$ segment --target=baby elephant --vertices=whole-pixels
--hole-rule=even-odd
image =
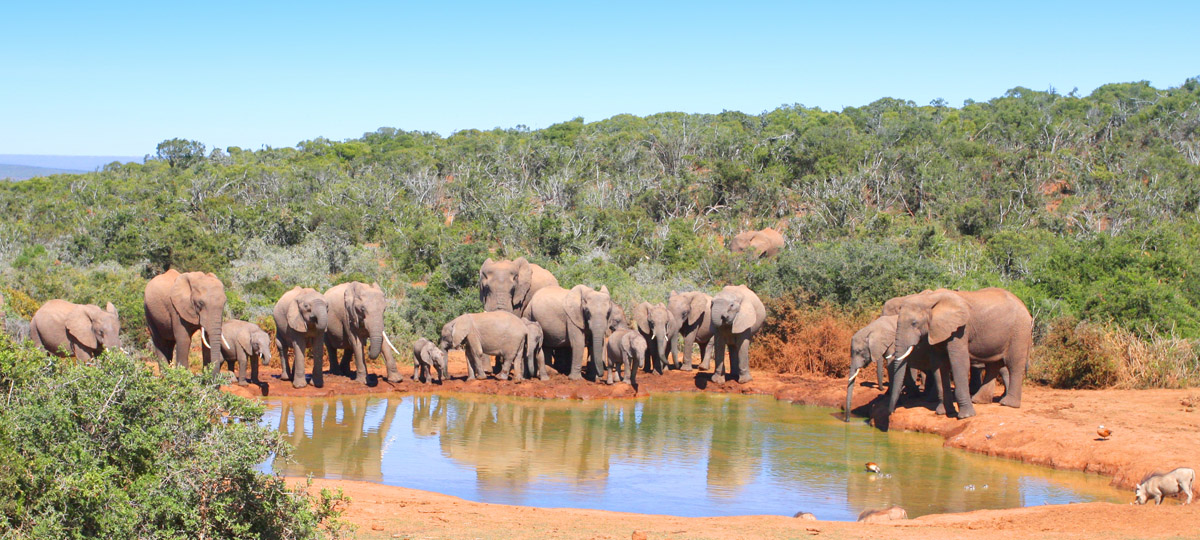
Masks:
[[[637,331],[627,328],[619,328],[612,333],[607,342],[607,352],[608,364],[606,371],[606,384],[613,384],[617,380],[623,380],[636,387],[636,375],[640,367],[641,360],[647,355],[648,344],[644,337]]]
[[[470,313],[459,316],[443,326],[439,348],[445,351],[455,348],[462,347],[466,353],[468,366],[468,380],[486,379],[487,358],[493,356],[501,356],[501,368],[497,376],[501,380],[506,380],[513,364],[524,351],[527,335],[527,331],[523,320],[508,312],[495,311],[480,313]],[[516,372],[520,375],[521,369]]]
[[[1153,474],[1136,486],[1136,504],[1145,504],[1149,498],[1153,498],[1156,505],[1161,504],[1163,497],[1182,493],[1186,494],[1186,501],[1182,504],[1189,504],[1192,500],[1192,485],[1195,478],[1194,469],[1181,467],[1164,474]]]
[[[537,377],[541,380],[548,380],[549,376],[545,366],[545,358],[543,350],[543,332],[540,324],[529,320],[524,320],[526,331],[525,360],[525,364],[524,368],[527,372],[529,378]]]
[[[425,383],[432,383],[432,370],[436,368],[439,383],[445,380],[447,371],[446,353],[429,340],[421,337],[413,345],[414,365],[413,380]]]
[[[865,523],[880,523],[897,520],[903,520],[908,519],[907,512],[901,507],[895,506],[886,509],[872,510],[865,510],[859,516],[857,521]]]

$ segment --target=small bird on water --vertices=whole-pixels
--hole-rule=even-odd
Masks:
[[[1102,439],[1107,440],[1112,433],[1112,431],[1101,424],[1098,428],[1097,433]]]
[[[881,470],[877,464],[873,462],[867,462],[866,465],[866,471],[874,473],[879,473]]]

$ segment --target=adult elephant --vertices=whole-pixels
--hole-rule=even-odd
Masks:
[[[104,310],[93,304],[81,305],[58,299],[45,302],[35,313],[30,322],[30,338],[35,344],[56,355],[63,356],[75,356],[78,360],[86,362],[99,355],[107,348],[120,348],[120,326],[116,308],[109,302]]]
[[[673,318],[673,330],[670,337],[672,364],[685,371],[693,370],[692,361],[693,344],[699,344],[701,355],[701,369],[707,369],[711,366],[712,350],[708,345],[712,335],[711,328],[711,295],[698,291],[680,293],[672,290],[668,298],[667,307]],[[676,352],[679,336],[683,337],[683,345],[678,357]]]
[[[873,362],[876,364],[877,380],[882,390],[885,367],[888,362],[886,358],[892,355],[895,337],[897,316],[892,315],[879,317],[855,333],[851,340],[850,355],[851,359],[848,384],[847,384],[844,420],[849,422],[855,381],[861,369],[866,367]]]
[[[222,343],[222,322],[226,300],[224,284],[212,273],[192,272],[182,273],[171,269],[150,280],[146,286],[144,296],[145,317],[151,336],[151,341],[159,361],[160,369],[166,370],[173,353],[176,366],[187,368],[192,336],[198,329],[201,333],[203,359],[206,366],[212,364],[214,373],[218,372],[223,358],[220,351]]]
[[[668,351],[671,341],[670,337],[672,333],[678,327],[672,315],[664,303],[653,304],[642,302],[634,308],[634,319],[637,329],[647,344],[644,361],[646,372],[655,372],[661,375],[666,367],[668,358]]]
[[[258,371],[260,362],[264,364],[269,363],[271,353],[270,349],[271,337],[256,324],[236,319],[225,320],[222,326],[223,330],[221,350],[225,363],[236,364],[237,384],[243,386],[248,385],[250,381],[259,382]],[[250,376],[247,378],[247,363],[250,363]]]
[[[324,336],[328,323],[328,304],[322,294],[312,288],[302,288],[297,286],[283,295],[274,307],[273,316],[276,324],[275,339],[281,358],[282,380],[291,380],[294,388],[302,388],[308,385],[305,375],[305,348],[310,349],[312,357],[312,382],[318,387],[323,387],[324,351]],[[295,354],[294,366],[289,365],[289,354]]]
[[[889,353],[888,362],[890,381],[898,381],[903,384],[902,393],[906,388],[916,393],[916,380],[913,372],[919,371],[924,374],[924,388],[921,398],[926,401],[936,401],[941,399],[941,380],[933,357],[931,357],[927,342],[921,341],[910,354],[907,363],[907,369],[894,373],[891,371],[894,360],[894,351]],[[897,317],[904,302],[910,298],[934,292],[927,289],[918,293],[889,299],[884,303],[881,313],[881,317]],[[883,386],[884,382],[881,377],[878,383]],[[902,378],[896,373],[904,374]]]
[[[399,354],[391,344],[384,330],[384,313],[387,302],[381,287],[376,283],[369,285],[357,281],[335,285],[323,294],[328,310],[328,318],[324,338],[331,368],[336,368],[338,373],[351,377],[359,384],[367,384],[367,373],[364,355],[364,344],[367,348],[366,357],[375,361],[382,353],[384,357],[388,381],[395,383],[405,380],[397,367],[393,353]],[[338,351],[343,351],[341,363],[337,363]],[[383,347],[385,339],[388,344],[387,348]]]
[[[480,299],[484,307],[484,311],[506,311],[528,319],[529,302],[537,291],[547,287],[557,287],[559,283],[553,274],[536,264],[528,262],[523,256],[514,260],[493,261],[490,257],[482,265],[479,272]]]
[[[988,288],[977,291],[954,291],[943,289],[910,297],[904,301],[899,310],[895,345],[896,355],[893,364],[897,369],[904,369],[908,357],[921,341],[927,341],[942,379],[943,403],[948,413],[952,403],[957,403],[959,420],[975,416],[970,389],[970,371],[973,362],[991,370],[990,364],[1003,362],[1009,372],[1009,384],[1000,404],[1020,408],[1023,380],[1032,344],[1032,318],[1023,302],[1009,291],[997,288]],[[893,411],[899,397],[901,385],[893,384],[888,412]]]
[[[784,238],[779,232],[771,228],[766,228],[758,231],[746,231],[736,235],[729,245],[730,250],[738,253],[749,252],[760,258],[775,256],[784,248]]]
[[[713,297],[711,305],[711,318],[712,344],[714,348],[714,371],[711,380],[716,383],[725,383],[724,363],[726,347],[729,351],[731,368],[736,371],[738,383],[748,383],[752,378],[749,368],[749,347],[753,337],[763,325],[766,317],[765,307],[755,293],[747,287],[738,285],[726,287]]]
[[[570,350],[570,363],[566,373],[571,380],[581,380],[585,346],[590,356],[597,381],[603,374],[606,367],[604,340],[610,330],[616,312],[607,288],[603,286],[597,291],[585,285],[578,285],[569,290],[556,286],[545,287],[537,292],[530,301],[529,318],[541,325],[543,332],[543,345],[548,357],[553,358],[552,351]]]

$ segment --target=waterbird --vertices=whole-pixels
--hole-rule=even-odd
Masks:
[[[1100,425],[1097,430],[1097,434],[1103,439],[1107,440],[1112,433],[1112,431],[1104,426],[1105,425]]]
[[[877,464],[873,462],[867,462],[866,465],[866,471],[874,473],[879,473],[881,470]]]
[[[965,486],[965,489],[968,491],[973,491],[975,490],[975,486],[973,484],[969,484]]]

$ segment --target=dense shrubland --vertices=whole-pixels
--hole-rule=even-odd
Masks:
[[[1035,316],[1042,354],[1034,358],[1034,378],[1058,385],[1176,385],[1200,382],[1195,342],[1200,336],[1200,222],[1200,82],[1192,78],[1177,88],[1157,89],[1145,83],[1109,84],[1084,97],[1016,88],[997,98],[953,108],[939,101],[924,106],[890,98],[836,112],[789,105],[753,116],[744,113],[623,115],[588,123],[578,118],[543,129],[466,130],[448,136],[383,128],[346,142],[315,138],[291,148],[212,149],[185,139],[166,140],[144,164],[114,164],[97,173],[42,178],[0,186],[0,283],[37,303],[53,297],[118,305],[132,342],[144,342],[140,291],[147,278],[169,267],[216,272],[229,286],[231,316],[262,322],[279,294],[297,284],[323,288],[347,280],[378,281],[395,299],[387,325],[395,336],[433,335],[441,324],[460,312],[479,309],[475,275],[483,258],[526,256],[553,271],[564,284],[606,284],[619,302],[663,298],[668,291],[746,282],[764,297],[792,303],[774,313],[851,328],[888,297],[932,287],[1004,286],[1022,298]],[[742,230],[766,226],[782,230],[789,244],[776,259],[757,261],[724,250],[724,240]],[[1081,348],[1096,333],[1129,345]],[[1137,347],[1158,366],[1127,370]],[[1114,362],[1123,375],[1078,375]],[[782,352],[800,344],[779,332],[773,338]],[[777,319],[769,326],[794,335],[797,324]],[[770,365],[794,372],[786,357]],[[802,368],[833,374],[833,365]],[[27,316],[16,300],[8,308]]]

